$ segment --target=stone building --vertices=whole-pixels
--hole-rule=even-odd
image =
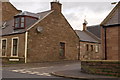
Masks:
[[[102,28],[101,26],[102,34],[102,49],[104,50],[102,50],[104,54],[105,59],[108,60],[120,60],[120,34],[119,36],[120,32],[120,2],[118,2],[118,3],[114,8],[104,20],[101,24]]]
[[[80,39],[80,58],[79,56],[80,60],[99,60],[103,59],[103,54],[101,52],[101,46],[100,31],[100,26],[99,25],[97,26],[85,26],[87,25],[84,21],[83,26],[83,30],[82,31],[80,30],[76,30],[76,32]]]
[[[14,7],[13,6],[13,5],[8,2],[9,3],[1,3],[4,5],[2,5],[4,9],[2,10],[3,14],[3,19],[2,32],[1,47],[2,61],[5,62],[11,62],[15,61],[20,62],[26,62],[24,63],[31,62],[36,62],[51,61],[70,60],[77,60],[79,55],[79,38],[64,16],[62,13],[62,4],[58,2],[54,1],[56,2],[51,2],[51,8],[50,10],[38,13],[25,12],[21,12]],[[5,5],[5,9],[4,7]]]

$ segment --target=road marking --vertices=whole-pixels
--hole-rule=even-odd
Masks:
[[[25,71],[23,72],[19,72],[22,73],[28,73]]]
[[[39,72],[29,72],[31,73],[27,73],[30,74],[39,74]]]
[[[19,73],[28,74],[38,75],[43,76],[51,76],[50,73],[41,73],[33,71],[29,71],[35,69],[42,69],[49,68],[53,68],[53,66],[49,66],[51,67],[43,67],[35,68],[23,69],[14,70],[10,70],[10,71]]]
[[[28,68],[31,69],[40,69],[49,68],[47,67],[41,67],[37,68]]]
[[[10,71],[17,72],[22,72],[26,70],[24,69],[19,69],[17,70],[12,70]]]
[[[41,73],[41,74],[38,72],[36,72],[28,71],[24,69],[20,70],[12,70],[10,71],[21,73],[31,74],[43,76],[52,76],[48,73]]]
[[[36,74],[38,75],[45,76],[52,76],[48,73],[44,73],[40,74]]]
[[[31,71],[24,71],[27,73],[31,73]]]
[[[20,69],[22,70],[17,70],[20,72],[25,71],[25,69]]]
[[[14,72],[20,72],[17,70],[11,70]]]

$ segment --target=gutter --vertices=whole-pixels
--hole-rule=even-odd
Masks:
[[[27,50],[28,38],[28,32],[26,32],[25,35],[25,63],[27,63]]]
[[[0,35],[1,36],[3,37],[4,36],[10,36],[11,35],[22,34],[26,32],[19,32],[21,33],[17,33],[7,34],[2,35],[4,34]]]
[[[98,42],[86,41],[80,40],[80,42],[84,42],[93,43],[101,44],[102,43]]]
[[[80,60],[80,43],[79,41],[78,53],[78,60]]]
[[[119,27],[120,25],[120,24],[113,24],[109,25],[103,25],[102,24],[103,28],[108,27]]]

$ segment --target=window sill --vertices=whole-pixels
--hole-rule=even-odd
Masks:
[[[17,56],[9,56],[12,57],[19,57]]]
[[[14,28],[14,30],[21,29],[26,29],[24,28]]]

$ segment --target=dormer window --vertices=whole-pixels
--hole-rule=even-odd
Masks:
[[[19,29],[25,29],[25,27],[31,26],[33,24],[38,20],[40,16],[39,15],[39,14],[32,13],[24,11],[25,12],[22,12],[14,16],[14,30]]]
[[[24,28],[25,28],[25,17],[20,17],[22,16],[18,17],[15,17],[15,27],[14,25],[15,29]]]

